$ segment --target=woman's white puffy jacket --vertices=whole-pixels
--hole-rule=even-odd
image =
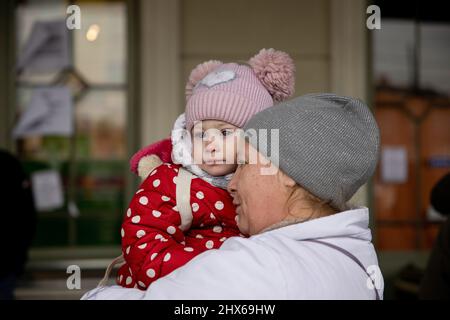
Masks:
[[[375,299],[377,290],[381,299],[383,292],[383,279],[378,267],[377,255],[371,242],[371,232],[368,227],[369,217],[368,209],[363,207],[333,215],[264,232],[246,239],[238,237],[227,239],[220,249],[206,252],[196,257],[187,264],[153,283],[146,292],[135,289],[125,289],[117,286],[97,288],[84,295],[83,299]],[[304,240],[314,239],[334,245],[347,251],[359,260],[366,270],[344,253],[321,243]]]

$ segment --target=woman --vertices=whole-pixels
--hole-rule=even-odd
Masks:
[[[382,299],[383,280],[378,268],[377,256],[371,241],[371,233],[368,227],[369,215],[367,208],[349,209],[346,203],[353,195],[373,174],[379,154],[379,134],[377,125],[368,107],[356,99],[327,94],[315,94],[303,96],[267,109],[253,116],[246,126],[247,138],[239,167],[228,187],[237,208],[239,230],[251,236],[247,238],[234,237],[226,240],[220,249],[206,252],[198,256],[183,267],[153,283],[147,291],[114,287],[96,289],[85,295],[84,299]],[[279,140],[266,140],[263,133],[274,132],[278,132]]]

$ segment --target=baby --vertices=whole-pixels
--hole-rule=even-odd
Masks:
[[[170,141],[163,141],[142,150],[132,159],[132,168],[145,179],[132,199],[125,215],[121,231],[123,256],[125,263],[118,271],[117,281],[121,286],[145,290],[153,282],[183,265],[204,251],[219,248],[227,238],[241,235],[237,226],[235,208],[226,187],[237,167],[236,150],[237,131],[256,113],[291,96],[294,88],[294,63],[286,53],[270,49],[263,49],[245,65],[210,61],[198,65],[191,73],[186,89],[186,111],[175,122]]]

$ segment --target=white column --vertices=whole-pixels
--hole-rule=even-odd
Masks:
[[[366,10],[368,5],[367,1],[361,0],[331,0],[330,3],[330,69],[330,83],[331,91],[338,94],[355,97],[360,99],[372,107],[370,74],[368,30],[366,27],[366,20],[368,16]],[[357,192],[350,202],[359,205],[369,206],[369,201],[368,186],[366,184]]]
[[[140,136],[142,147],[155,141],[169,136],[173,123],[182,110],[179,91],[180,64],[179,31],[179,0],[142,0],[141,5],[141,51],[140,55],[141,63],[141,115],[140,122],[141,132]]]
[[[337,1],[330,1],[331,19],[330,24],[331,28],[330,32],[331,58],[330,68],[331,90],[336,93],[355,97],[359,98],[366,102],[368,98],[368,73],[370,69],[368,60],[368,31],[366,27],[366,20],[368,15],[366,14],[367,2],[363,0],[341,0]]]

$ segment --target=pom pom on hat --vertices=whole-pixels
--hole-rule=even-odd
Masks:
[[[271,48],[272,49],[263,49],[257,54],[249,60],[249,63],[258,78],[273,97],[274,101],[279,102],[283,101],[290,97],[294,93],[295,75],[295,66],[293,61],[287,53],[275,50]]]
[[[212,71],[219,66],[223,64],[221,61],[215,60],[211,60],[205,62],[198,65],[191,71],[185,90],[186,100],[189,100],[193,92],[193,90],[199,81],[200,81],[207,75]]]

